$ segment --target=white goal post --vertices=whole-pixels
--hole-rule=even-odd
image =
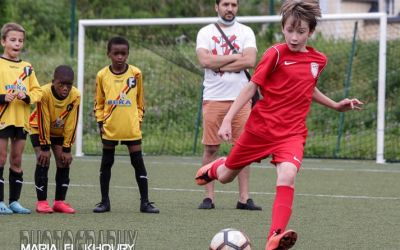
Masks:
[[[387,13],[379,12],[381,13],[359,13],[337,14],[326,14],[322,16],[322,20],[336,21],[337,20],[379,20],[379,52],[378,87],[377,110],[376,145],[376,163],[380,164],[385,163],[384,155],[385,111],[386,68],[386,54],[387,32]],[[215,22],[217,19],[214,17],[199,17],[197,18],[156,18],[134,19],[103,19],[79,20],[78,31],[78,50],[77,73],[77,84],[83,99],[85,95],[84,90],[84,73],[85,67],[84,63],[85,55],[85,28],[96,26],[138,26],[161,25],[176,25],[207,24]],[[281,16],[274,16],[242,16],[238,17],[238,21],[244,23],[263,23],[280,22]],[[83,105],[80,105],[79,117],[76,140],[76,156],[83,156]]]

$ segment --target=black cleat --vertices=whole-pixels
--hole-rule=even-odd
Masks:
[[[246,203],[242,203],[239,201],[237,202],[236,209],[247,210],[262,210],[262,207],[255,205],[254,201],[252,199],[248,199]]]
[[[145,213],[158,213],[160,212],[158,208],[153,205],[155,203],[151,202],[143,202],[142,204],[141,202],[140,208],[140,212]]]
[[[205,198],[205,200],[204,198],[202,202],[198,207],[198,209],[214,209],[215,207],[215,206],[211,199],[209,198]]]
[[[94,213],[100,213],[109,212],[111,208],[110,203],[110,202],[108,199],[104,201],[99,202],[101,203],[96,204],[95,208],[93,210]]]

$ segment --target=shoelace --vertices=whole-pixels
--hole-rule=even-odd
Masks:
[[[209,174],[209,170],[208,170],[204,173],[202,174],[204,175],[199,176],[196,178],[194,179],[201,179],[207,182],[209,182],[213,180],[210,178],[208,172]]]
[[[150,207],[154,208],[153,204],[155,203],[153,202],[148,202],[147,201],[146,206],[150,206]]]

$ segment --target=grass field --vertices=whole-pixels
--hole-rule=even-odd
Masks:
[[[0,249],[20,249],[20,230],[69,230],[73,233],[83,230],[136,230],[138,234],[135,249],[170,250],[208,249],[208,244],[215,233],[221,229],[231,227],[241,229],[249,236],[253,246],[252,250],[264,249],[266,232],[270,223],[270,210],[274,195],[275,172],[266,159],[261,165],[252,165],[251,188],[251,196],[258,204],[263,206],[263,211],[239,211],[234,209],[237,201],[237,182],[225,185],[217,184],[216,209],[207,211],[197,210],[198,206],[203,197],[203,188],[195,185],[193,177],[200,163],[200,157],[145,156],[150,182],[150,198],[161,210],[161,214],[140,214],[139,209],[139,197],[134,178],[134,173],[127,156],[118,156],[113,168],[110,193],[111,197],[112,212],[104,214],[93,214],[92,209],[99,200],[98,171],[101,157],[86,157],[74,159],[71,174],[71,183],[67,199],[77,210],[75,215],[56,214],[44,215],[40,214],[0,216]],[[293,249],[400,249],[400,190],[400,164],[377,165],[369,161],[338,161],[318,159],[306,159],[297,179],[295,202],[290,227],[298,232],[300,238]],[[21,203],[34,210],[35,196],[33,181],[34,157],[29,155],[24,157],[25,183]],[[53,162],[49,174],[49,198],[53,200],[55,167]],[[8,184],[6,184],[5,197],[8,200]],[[6,181],[9,171],[5,171]]]

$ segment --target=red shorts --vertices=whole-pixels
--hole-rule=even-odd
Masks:
[[[299,171],[302,162],[305,142],[305,138],[301,136],[294,136],[278,142],[276,141],[269,141],[259,136],[244,130],[240,137],[229,154],[225,163],[226,167],[233,170],[243,168],[254,162],[259,162],[272,154],[272,159],[271,163],[274,164],[285,162],[293,163]]]

